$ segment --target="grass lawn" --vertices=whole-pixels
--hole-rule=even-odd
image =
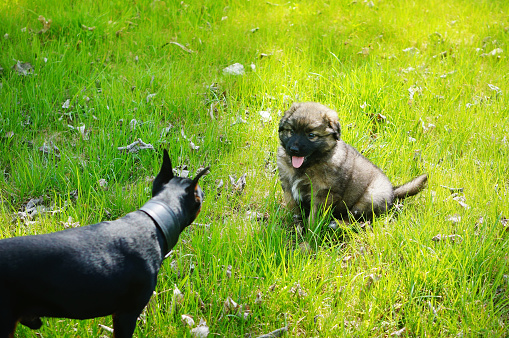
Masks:
[[[0,0],[0,238],[45,233],[116,218],[137,209],[150,198],[151,180],[159,169],[162,147],[169,149],[174,165],[194,176],[199,167],[211,165],[211,173],[200,181],[206,196],[202,211],[195,224],[186,229],[172,254],[163,263],[154,295],[138,322],[136,337],[169,337],[192,336],[182,315],[205,321],[212,337],[254,337],[286,326],[290,337],[500,337],[509,335],[509,240],[507,235],[509,211],[509,2],[503,0],[259,1],[252,0],[118,1]],[[326,214],[303,239],[295,233],[291,214],[285,209],[276,168],[277,128],[280,116],[295,101],[317,101],[338,110],[344,138],[385,171],[394,184],[401,184],[422,173],[429,173],[428,188],[359,232],[357,224],[334,231],[327,227],[330,217]],[[19,325],[16,337],[110,337],[111,317],[83,321],[46,319],[38,332]],[[132,153],[117,150],[139,140],[155,147]],[[244,65],[244,75],[227,75],[223,69],[236,63]],[[37,199],[35,216],[28,202]],[[244,190],[236,184],[245,173]]]

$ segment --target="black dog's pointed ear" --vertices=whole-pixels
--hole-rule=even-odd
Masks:
[[[202,169],[194,178],[192,181],[192,184],[186,188],[188,191],[189,193],[189,190],[196,191],[198,184],[199,179],[203,176],[209,172],[210,167],[205,167],[207,168]]]
[[[166,149],[164,149],[163,154],[163,159],[161,169],[156,177],[153,182],[152,193],[152,198],[156,195],[162,190],[163,186],[167,183],[174,177],[172,165],[168,153]]]
[[[193,180],[193,185],[197,186],[198,181],[201,177],[209,172],[210,166],[208,166],[199,172]]]

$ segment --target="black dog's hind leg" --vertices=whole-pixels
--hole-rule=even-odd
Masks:
[[[112,315],[113,321],[113,327],[114,331],[113,338],[131,338],[133,335],[136,326],[136,322],[138,317],[141,312],[130,312],[126,313],[125,312],[121,313],[116,313]]]
[[[0,309],[0,338],[12,338],[14,337],[14,333],[17,325],[17,318],[16,318],[11,314],[9,310],[4,309]]]

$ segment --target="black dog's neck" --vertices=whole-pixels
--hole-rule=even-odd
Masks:
[[[142,211],[152,218],[156,225],[161,231],[165,240],[166,244],[166,254],[174,247],[178,240],[181,230],[180,223],[178,219],[173,211],[169,206],[162,202],[155,200],[150,200],[142,206],[139,210]]]

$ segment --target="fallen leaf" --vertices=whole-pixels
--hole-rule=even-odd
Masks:
[[[490,84],[488,84],[488,86],[491,90],[495,91],[497,95],[500,94],[502,94],[502,90],[498,87],[494,85]]]
[[[409,95],[409,99],[411,102],[414,98],[415,94],[421,94],[423,90],[422,87],[412,86],[408,89]]]
[[[329,223],[328,228],[329,228],[333,230],[337,230],[339,227],[338,221],[337,223],[335,220],[333,220]]]
[[[89,27],[83,24],[82,23],[81,28],[88,31],[93,31],[97,28],[95,26]]]
[[[168,127],[163,128],[161,132],[161,137],[166,136],[169,132],[174,126],[170,123],[168,126]]]
[[[463,196],[456,196],[452,198],[454,200],[460,204],[460,206],[466,209],[468,209],[470,208],[468,204],[464,203],[466,202],[466,198]]]
[[[223,304],[223,311],[226,313],[232,313],[236,311],[239,307],[239,306],[231,297],[227,297],[227,298]]]
[[[39,150],[40,151],[44,154],[49,155],[53,155],[57,157],[58,158],[60,158],[60,151],[58,147],[51,141],[49,141],[49,143],[44,142],[43,146],[40,147]]]
[[[206,324],[205,320],[201,319],[199,325],[195,328],[190,330],[190,332],[193,337],[202,338],[206,338],[209,334],[209,329],[207,325]]]
[[[185,165],[180,165],[176,167],[173,168],[173,171],[174,175],[180,177],[185,178],[189,177],[190,170],[189,172],[188,167],[188,166],[184,164]]]
[[[390,334],[391,337],[401,337],[406,331],[406,327],[403,327],[403,328]]]
[[[261,292],[257,292],[255,301],[253,302],[256,304],[261,304],[263,301],[262,297],[262,293]]]
[[[410,55],[415,55],[419,53],[421,51],[415,47],[409,47],[404,49],[403,48],[403,52],[408,53]]]
[[[362,54],[361,55],[365,56],[369,55],[370,51],[370,47],[363,47],[360,52],[356,53],[358,54]]]
[[[38,21],[43,25],[43,28],[36,34],[41,34],[45,33],[50,29],[52,21],[52,19],[45,20],[47,19],[41,15],[38,17]]]
[[[151,99],[157,95],[157,93],[152,93],[154,94],[148,94],[146,98],[146,102],[148,103]]]
[[[236,181],[235,175],[229,175],[231,190],[234,192],[241,194],[243,191],[246,185],[247,184],[246,179],[247,174],[245,173]]]
[[[200,147],[196,145],[191,141],[189,141],[189,144],[192,150],[199,150]]]
[[[33,198],[29,200],[24,208],[24,211],[21,211],[15,214],[18,218],[26,223],[32,220],[35,216],[45,214],[45,213],[54,214],[63,212],[63,208],[57,208],[56,206],[50,207],[46,207],[43,205],[44,197],[40,197],[38,198]],[[67,206],[67,201],[64,205],[64,207]]]
[[[421,124],[421,126],[423,130],[423,132],[427,132],[432,130],[435,129],[436,126],[435,125],[431,123],[425,124],[425,122],[421,119],[420,118]]]
[[[182,322],[186,325],[190,327],[191,327],[195,326],[195,322],[191,315],[182,315],[181,318]]]
[[[44,199],[43,197],[38,197],[40,198],[33,198],[28,201],[25,207],[25,210],[32,209],[39,205],[40,205],[43,203]]]
[[[503,226],[505,231],[509,230],[509,219],[506,218],[502,216],[499,221],[500,221],[501,225]]]
[[[409,68],[401,69],[401,72],[405,73],[409,73],[415,71],[415,68],[411,67],[407,67]]]
[[[233,126],[237,124],[245,124],[248,122],[242,118],[243,117],[237,116],[236,120],[230,125]]]
[[[457,223],[461,222],[461,218],[462,219],[460,215],[456,214],[452,215],[451,215],[447,217],[447,220],[453,222],[453,223]]]
[[[247,212],[246,210],[246,215],[247,219],[251,220],[255,220],[259,222],[263,221],[267,221],[269,218],[269,217],[268,213],[262,213],[248,210]]]
[[[135,130],[137,125],[138,125],[138,121],[137,120],[133,118],[130,122],[129,125],[129,126],[132,132],[133,131]]]
[[[228,265],[227,269],[226,270],[226,276],[227,278],[231,278],[232,269],[232,265]]]
[[[73,217],[69,216],[67,221],[66,222],[62,222],[62,225],[66,228],[75,228],[80,226],[80,223],[78,222],[74,222]]]
[[[479,56],[484,57],[489,56],[496,57],[500,57],[500,55],[498,55],[503,53],[503,50],[500,48],[496,48],[494,49],[488,53],[484,53]]]
[[[89,131],[86,129],[85,125],[83,125],[81,126],[76,128],[80,134],[83,140],[88,140],[89,138],[88,133],[89,135]]]
[[[235,63],[223,69],[223,74],[230,75],[234,75],[236,76],[245,74],[244,67],[243,65],[239,63]]]
[[[270,109],[266,111],[260,111],[259,114],[261,118],[262,122],[267,123],[272,121],[272,118],[270,113]]]
[[[184,297],[184,296],[181,291],[180,291],[176,285],[175,286],[173,290],[173,300],[177,302],[177,303],[181,303],[183,301]]]
[[[97,183],[101,189],[105,191],[108,190],[108,183],[105,179],[101,179],[97,181]]]
[[[452,235],[446,235],[438,234],[431,239],[436,242],[450,240],[448,241],[455,242],[460,242],[464,239],[459,235],[454,234]]]
[[[374,283],[378,282],[381,278],[381,276],[373,274],[371,274],[365,277],[366,282],[365,287],[366,289],[370,289]]]
[[[308,295],[306,291],[303,289],[299,283],[295,283],[293,287],[291,288],[289,292],[300,297],[304,297]]]
[[[441,78],[445,78],[449,76],[450,75],[452,75],[456,73],[456,70],[455,70],[448,72],[439,76]]]
[[[17,61],[17,63],[11,68],[17,71],[18,75],[27,76],[33,74],[34,69],[32,65],[29,63],[23,63],[19,61]]]
[[[447,57],[448,54],[447,51],[443,51],[445,52],[442,52],[431,57],[434,58],[443,58]]]
[[[199,150],[200,147],[194,144],[191,140],[187,138],[185,134],[183,129],[181,129],[181,134],[184,139],[188,141],[190,146],[192,150]]]

